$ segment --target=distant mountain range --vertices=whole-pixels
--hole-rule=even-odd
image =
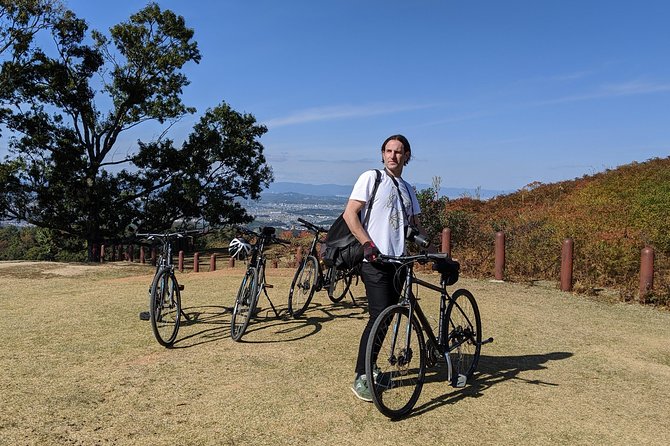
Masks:
[[[333,196],[340,197],[348,197],[351,192],[353,185],[323,184],[319,185],[289,182],[276,182],[271,184],[269,188],[263,192],[264,196],[268,194],[287,194],[291,193],[305,195],[325,197],[329,197]],[[448,188],[442,187],[440,190],[440,195],[449,197],[450,199],[459,198],[464,196],[475,197],[482,199],[486,199],[509,192],[510,191],[473,188]],[[417,190],[424,190],[432,186],[418,183],[414,185]]]

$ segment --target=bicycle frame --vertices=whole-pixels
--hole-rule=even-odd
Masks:
[[[434,347],[440,355],[444,358],[447,365],[448,379],[451,383],[453,376],[453,369],[449,353],[458,348],[466,341],[464,340],[449,346],[449,333],[443,328],[448,327],[449,322],[446,314],[447,304],[451,302],[461,313],[465,315],[458,303],[452,299],[447,291],[445,282],[441,280],[440,287],[419,278],[414,273],[414,267],[415,259],[404,264],[406,268],[403,291],[399,304],[407,307],[409,313],[408,317],[411,321],[415,316],[422,330],[428,338],[427,349]],[[440,303],[438,325],[438,335],[436,336],[430,323],[422,309],[413,291],[413,285],[417,285],[430,290],[440,293]],[[405,345],[410,345],[412,325],[408,323],[405,335]],[[481,341],[480,345],[492,342],[494,338]],[[395,345],[392,345],[392,350],[395,351]],[[397,325],[394,330],[397,335]]]
[[[340,280],[344,280],[347,284],[345,294],[348,290],[354,304],[355,300],[353,295],[349,290],[349,285],[354,275],[358,275],[357,268],[344,271],[337,271],[334,266],[324,268],[321,261],[316,248],[318,243],[324,241],[319,239],[320,234],[328,232],[328,229],[315,225],[299,217],[298,220],[306,229],[314,234],[308,253],[303,259],[303,267],[309,257],[311,256],[317,259],[317,275],[314,288],[316,292],[320,291],[324,289],[328,290],[329,296],[333,302],[339,302],[345,295],[335,297],[331,294],[331,287]]]
[[[247,269],[256,268],[258,275],[258,285],[256,300],[260,297],[261,290],[264,293],[273,311],[278,319],[280,315],[270,298],[267,292],[268,285],[266,285],[265,269],[267,259],[264,253],[265,246],[273,240],[283,243],[288,243],[271,235],[262,233],[257,233],[243,227],[235,227],[240,231],[252,236],[256,237],[256,241],[252,246],[251,253],[251,257],[249,261]]]
[[[438,348],[438,350],[445,359],[448,371],[448,379],[452,380],[452,366],[450,358],[448,354],[450,350],[447,344],[446,339],[442,339],[444,331],[442,326],[449,321],[445,321],[447,300],[450,299],[445,285],[438,286],[418,278],[414,273],[414,261],[406,265],[406,275],[404,283],[404,290],[399,304],[408,307],[410,320],[416,315],[419,324],[426,335],[428,339],[428,345],[432,345]],[[438,324],[438,336],[436,336],[412,289],[414,284],[440,293],[440,304]],[[407,345],[409,345],[411,337],[411,324],[408,324],[405,339]]]

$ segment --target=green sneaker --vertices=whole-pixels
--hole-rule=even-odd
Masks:
[[[372,402],[371,392],[368,386],[366,375],[361,375],[355,379],[352,388],[351,388],[356,397],[364,401],[368,402]]]

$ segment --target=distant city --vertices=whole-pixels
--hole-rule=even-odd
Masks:
[[[272,226],[283,229],[297,229],[301,227],[297,219],[302,218],[314,224],[327,227],[331,225],[345,207],[352,186],[346,186],[330,184],[322,185],[315,185],[299,183],[278,182],[271,184],[268,190],[262,193],[259,201],[246,200],[243,204],[247,210],[255,219],[251,226]],[[440,188],[440,195],[452,199],[466,196],[484,199],[488,199],[507,192],[498,190],[491,190],[456,188]],[[430,185],[415,184],[417,190],[427,189]]]
[[[332,184],[318,185],[300,183],[279,182],[271,184],[268,190],[261,193],[260,201],[245,200],[241,203],[255,219],[249,227],[272,226],[281,229],[298,229],[302,228],[297,219],[302,218],[314,224],[327,227],[331,225],[344,209],[352,187]],[[440,195],[452,199],[467,196],[485,200],[508,192],[500,190],[492,190],[456,188],[440,188]],[[26,223],[13,221],[0,221],[0,225],[26,226]],[[418,184],[414,186],[418,190],[428,189],[429,185]]]

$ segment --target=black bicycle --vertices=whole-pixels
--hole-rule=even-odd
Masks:
[[[154,336],[160,344],[166,347],[171,347],[176,339],[182,318],[190,320],[188,316],[181,310],[181,297],[180,293],[185,287],[178,283],[174,270],[172,250],[172,242],[177,239],[188,236],[190,234],[200,233],[200,230],[165,233],[157,233],[135,234],[139,237],[149,240],[159,240],[161,244],[160,254],[156,266],[156,271],[149,290],[149,318]]]
[[[299,217],[297,221],[314,235],[309,251],[298,266],[289,291],[288,302],[288,313],[295,318],[300,317],[306,310],[313,297],[314,293],[323,289],[327,290],[328,296],[332,302],[336,303],[342,300],[350,289],[354,276],[358,277],[357,269],[339,270],[334,266],[326,268],[325,273],[320,263],[316,243],[324,241],[319,239],[320,234],[325,233],[329,230],[313,224]]]
[[[378,261],[400,263],[399,274],[406,273],[400,303],[387,308],[377,318],[371,331],[366,350],[366,371],[373,401],[379,411],[390,418],[399,418],[410,412],[418,400],[424,382],[426,367],[433,367],[441,358],[446,362],[449,382],[455,387],[463,387],[476,370],[482,345],[493,341],[493,337],[482,342],[481,320],[478,306],[472,293],[465,289],[458,289],[450,296],[445,288],[458,280],[458,263],[451,260],[447,254],[422,254],[408,256],[380,256]],[[420,305],[413,288],[418,292],[419,286],[440,293],[440,306],[437,338]],[[433,268],[441,273],[439,286],[417,278],[413,271],[415,262],[423,263],[432,262]]]
[[[251,249],[251,257],[247,269],[240,286],[232,312],[231,325],[231,338],[236,341],[240,340],[244,334],[251,319],[256,314],[256,308],[261,292],[265,294],[275,315],[279,318],[279,313],[268,296],[267,289],[273,286],[266,283],[265,273],[266,259],[264,248],[272,243],[291,244],[286,240],[275,237],[275,227],[263,227],[258,233],[243,227],[236,227],[239,231],[256,239]]]

